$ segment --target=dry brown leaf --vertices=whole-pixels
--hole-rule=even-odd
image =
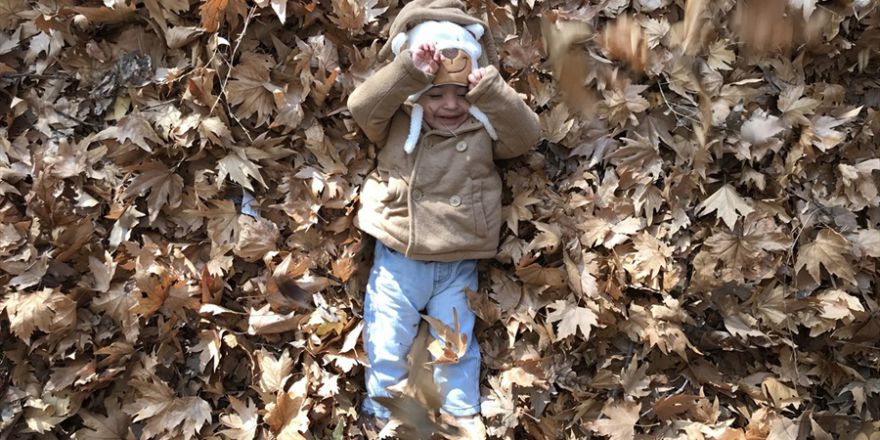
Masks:
[[[218,432],[231,440],[254,440],[259,426],[259,419],[256,405],[249,399],[243,402],[231,396],[229,398],[232,411],[226,414],[220,416],[219,421],[227,428]]]
[[[612,402],[608,402],[602,410],[602,414],[606,417],[596,421],[594,424],[596,432],[602,435],[608,436],[610,440],[633,440],[635,436],[634,424],[639,420],[639,411],[640,405],[636,403],[623,401],[618,403]]]
[[[442,364],[457,363],[467,350],[468,344],[467,335],[462,333],[459,325],[457,309],[453,308],[454,329],[451,329],[441,321],[428,315],[421,315],[422,319],[429,323],[437,337],[428,345],[427,350],[432,354],[433,358],[432,364]]]
[[[579,306],[563,301],[557,301],[548,306],[554,310],[547,315],[547,321],[551,323],[558,323],[556,340],[561,340],[576,334],[579,329],[584,339],[589,341],[592,327],[598,327],[598,316],[591,309]]]
[[[854,269],[846,256],[851,254],[851,245],[842,235],[830,229],[822,229],[817,235],[814,241],[801,245],[794,268],[796,272],[800,272],[803,268],[807,268],[807,272],[814,282],[818,283],[822,282],[821,267],[825,267],[829,274],[835,275],[843,280],[855,284]]]
[[[698,211],[698,215],[702,216],[715,211],[716,215],[722,219],[729,229],[733,229],[738,218],[749,214],[753,209],[744,198],[743,199],[731,185],[724,185],[716,191],[713,195],[706,199],[697,207]]]

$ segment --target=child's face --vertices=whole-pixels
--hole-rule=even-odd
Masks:
[[[425,109],[423,118],[431,128],[453,130],[459,127],[469,116],[470,103],[465,98],[468,90],[466,86],[451,84],[446,84],[433,87],[421,95],[417,102]]]

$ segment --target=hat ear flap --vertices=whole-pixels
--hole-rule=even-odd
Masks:
[[[474,35],[477,40],[479,40],[483,35],[485,30],[483,26],[480,24],[477,23],[465,26],[466,29]]]
[[[392,39],[392,43],[391,45],[393,53],[397,56],[400,52],[402,47],[408,39],[408,35],[404,32],[400,32]]]

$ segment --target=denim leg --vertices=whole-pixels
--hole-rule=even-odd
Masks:
[[[371,365],[365,371],[368,396],[363,405],[363,411],[386,420],[390,415],[389,411],[375,401],[374,397],[392,395],[385,389],[398,383],[408,375],[406,356],[417,333],[420,320],[420,311],[430,299],[432,271],[430,266],[422,262],[411,260],[377,242],[373,266],[366,291],[364,318],[364,347]]]
[[[437,276],[434,295],[428,303],[427,308],[428,315],[438,319],[454,330],[454,310],[457,315],[461,331],[467,338],[468,348],[456,364],[438,364],[434,366],[434,379],[444,399],[442,410],[454,416],[469,416],[480,412],[479,376],[481,363],[479,346],[474,337],[473,330],[476,317],[469,307],[465,287],[475,291],[478,289],[478,280],[475,260],[464,260],[451,263],[439,263],[437,267]],[[432,334],[437,337],[432,328]]]

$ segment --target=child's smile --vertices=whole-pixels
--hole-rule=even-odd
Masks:
[[[424,109],[424,120],[431,128],[453,130],[457,128],[468,119],[470,104],[465,97],[468,90],[466,86],[451,84],[446,84],[433,87],[422,95],[417,101]]]

